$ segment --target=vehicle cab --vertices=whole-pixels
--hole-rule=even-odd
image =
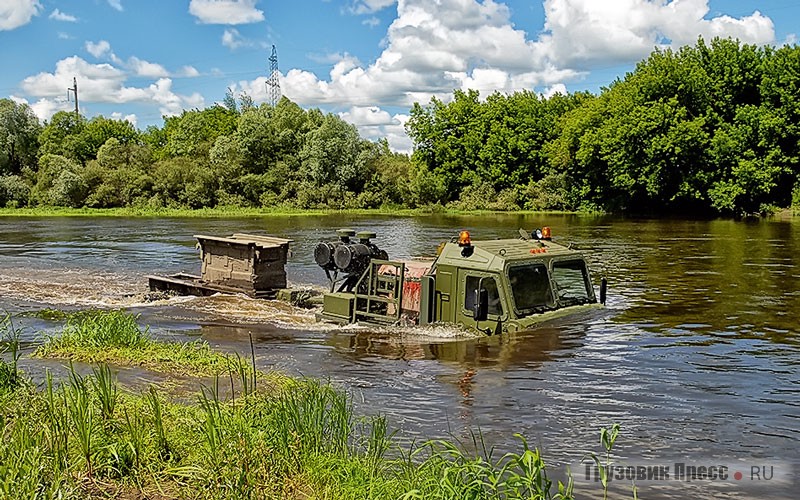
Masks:
[[[445,244],[432,271],[436,278],[429,284],[435,288],[430,295],[431,311],[421,316],[421,323],[425,323],[425,316],[436,321],[451,322],[489,334],[495,334],[526,329],[539,322],[574,311],[598,306],[588,267],[582,254],[551,241],[549,227],[527,233],[520,229],[521,238],[480,241],[472,241],[468,232],[462,232],[457,240]],[[605,280],[601,286],[601,303],[605,298]]]

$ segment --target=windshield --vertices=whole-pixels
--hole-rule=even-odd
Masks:
[[[593,302],[589,277],[584,260],[571,260],[569,261],[553,262],[553,278],[555,283],[558,300],[561,306],[566,306]]]
[[[528,314],[554,307],[554,303],[546,267],[540,263],[530,263],[509,267],[508,274],[516,309],[524,314]]]

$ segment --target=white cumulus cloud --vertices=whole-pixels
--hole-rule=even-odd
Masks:
[[[363,0],[350,5],[354,12],[372,12],[396,3],[397,15],[386,33],[383,51],[373,63],[365,65],[344,54],[334,63],[326,79],[301,69],[290,69],[285,76],[284,94],[298,102],[312,105],[327,104],[362,106],[378,105],[405,106],[421,99],[424,103],[432,96],[449,96],[453,89],[477,89],[484,96],[496,91],[509,92],[525,89],[544,89],[578,79],[597,65],[632,63],[646,56],[657,46],[678,46],[695,42],[697,37],[730,36],[748,43],[764,44],[774,41],[774,28],[771,20],[758,12],[739,18],[723,15],[711,16],[707,0],[617,0],[610,2],[591,0],[544,0],[545,22],[542,33],[532,37],[526,32],[515,27],[508,6],[496,0],[397,0]]]
[[[177,73],[176,76],[180,77],[191,78],[200,76],[200,72],[192,66],[187,65],[182,67]]]
[[[257,0],[191,0],[189,7],[189,12],[199,20],[202,24],[215,24],[232,25],[256,23],[264,20],[264,12],[256,8]]]
[[[85,49],[94,57],[99,59],[104,57],[104,56],[112,54],[111,49],[110,43],[105,40],[101,40],[97,43],[89,41],[85,42]]]
[[[774,42],[774,27],[771,20],[757,11],[750,15],[738,19],[725,15],[708,18],[710,11],[708,0],[616,0],[612,2],[599,2],[595,0],[545,0],[544,5],[546,18],[545,33],[540,39],[541,49],[548,59],[561,66],[589,68],[600,64],[633,62],[647,56],[655,47],[675,47],[695,43],[699,36],[709,39],[716,36],[737,38],[743,42],[761,44]]]
[[[375,106],[353,106],[348,111],[339,113],[341,118],[355,125],[363,137],[376,141],[385,137],[393,150],[407,153],[411,152],[412,142],[405,132],[405,123],[409,119],[409,115],[399,114],[392,115],[387,111]]]
[[[58,61],[53,73],[43,72],[24,79],[20,85],[27,95],[42,98],[31,106],[40,118],[45,118],[55,110],[64,109],[63,97],[66,88],[72,86],[73,76],[77,79],[80,102],[122,104],[129,103],[156,104],[161,114],[170,115],[178,114],[184,109],[204,106],[204,99],[198,92],[187,95],[176,94],[172,89],[172,79],[165,77],[158,78],[153,84],[141,87],[132,87],[125,84],[130,74],[124,70],[108,63],[92,64],[75,55]],[[140,66],[152,69],[149,63]]]
[[[38,0],[3,0],[0,4],[0,31],[12,30],[28,24],[32,18],[40,13],[42,6]]]
[[[374,28],[380,24],[380,19],[374,16],[362,20],[362,24],[371,27],[369,28]]]
[[[23,103],[29,105],[36,116],[42,121],[50,119],[57,111],[70,110],[73,108],[73,104],[68,102],[65,100],[61,100],[42,98],[31,104],[27,99],[13,95],[9,97],[16,102],[21,104]]]
[[[326,79],[321,79],[310,72],[298,69],[289,70],[285,76],[287,96],[299,102],[309,104],[347,104],[355,106],[386,105],[407,106],[418,100],[427,101],[432,95],[446,98],[456,88],[476,88],[488,94],[494,91],[510,91],[555,83],[578,75],[580,71],[556,67],[548,60],[536,41],[530,40],[525,32],[514,27],[508,6],[491,0],[442,0],[435,2],[420,0],[399,0],[397,4],[397,17],[389,28],[386,38],[386,47],[374,63],[366,66],[345,55],[334,65]]]
[[[259,46],[262,48],[266,48],[269,46],[263,41],[259,42],[245,38],[236,28],[225,28],[221,41],[223,46],[227,47],[232,50],[235,50],[241,47],[255,47]]]
[[[118,120],[122,120],[130,122],[136,128],[138,119],[135,114],[130,114],[124,115],[119,112],[115,112],[111,113],[111,118]]]
[[[222,38],[222,45],[231,49],[234,50],[244,45],[244,40],[239,31],[234,28],[228,28],[230,29],[225,29]]]
[[[108,4],[114,9],[121,12],[124,10],[122,5],[121,0],[108,0]]]
[[[48,17],[49,19],[66,22],[75,22],[78,20],[75,16],[62,12],[56,8],[51,13]]]
[[[370,14],[381,10],[397,3],[397,0],[354,0],[350,7],[351,12],[358,14]]]
[[[132,57],[128,59],[128,67],[133,71],[135,75],[143,77],[157,78],[169,76],[169,72],[162,65],[143,60],[136,57]]]

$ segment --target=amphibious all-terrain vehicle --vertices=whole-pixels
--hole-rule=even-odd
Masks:
[[[319,242],[314,251],[315,261],[325,272],[329,280],[329,290],[323,294],[319,319],[341,323],[410,324],[452,323],[490,335],[526,329],[538,322],[578,310],[598,307],[606,302],[606,278],[600,280],[599,298],[595,293],[585,259],[580,252],[552,242],[550,227],[545,227],[531,232],[520,230],[518,238],[477,241],[466,231],[439,246],[436,258],[426,260],[394,261],[372,241],[376,237],[375,233],[340,229],[336,240]],[[197,236],[203,261],[203,276],[180,275],[165,277],[150,276],[150,289],[199,294],[239,291],[255,297],[292,299],[295,290],[286,289],[286,278],[283,269],[290,241],[269,237],[237,234],[229,238]]]

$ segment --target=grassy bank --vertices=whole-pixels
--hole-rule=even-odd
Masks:
[[[578,212],[545,212],[525,211],[501,212],[480,210],[470,211],[447,209],[440,206],[413,209],[401,208],[334,210],[293,209],[280,207],[270,208],[254,208],[228,207],[193,209],[165,209],[127,208],[101,209],[49,207],[21,208],[0,208],[0,217],[127,217],[131,218],[140,217],[206,218],[223,217],[295,216],[317,216],[331,214],[412,216],[427,215],[437,213],[460,215],[509,214],[561,214]]]
[[[155,340],[149,333],[149,328],[142,328],[138,325],[136,316],[122,311],[111,310],[82,312],[69,315],[61,332],[51,336],[35,351],[33,357],[67,359],[87,363],[106,363],[121,366],[137,366],[161,372],[200,377],[245,372],[252,376],[252,370],[247,361],[237,356],[229,356],[216,352],[204,341],[185,342],[167,342]]]
[[[523,441],[521,453],[495,457],[485,448],[473,454],[448,441],[431,441],[420,446],[400,447],[388,431],[384,417],[356,418],[349,396],[324,384],[311,380],[287,381],[279,385],[255,384],[247,370],[229,372],[232,391],[223,402],[217,382],[199,392],[194,403],[169,401],[153,387],[137,395],[121,388],[108,364],[98,364],[86,378],[71,370],[67,380],[57,384],[50,377],[37,389],[17,371],[18,337],[7,318],[2,324],[10,354],[0,364],[0,498],[352,498],[570,498],[571,488],[552,485],[538,451],[529,449]],[[153,358],[153,345],[159,345],[135,324],[135,316],[117,311],[71,315],[60,335],[51,338],[38,350],[38,355],[59,355],[82,360],[110,359],[122,365],[152,357],[153,369],[173,368],[184,352],[202,352],[201,360],[209,355],[206,349],[159,347],[166,356]],[[210,364],[189,362],[186,366],[206,368]]]
[[[202,388],[195,397],[172,401],[154,387],[136,393],[121,387],[109,365],[101,362],[85,377],[71,370],[66,380],[54,381],[49,375],[38,388],[17,369],[19,336],[7,317],[0,324],[5,354],[0,361],[0,499],[22,498],[69,499],[87,498],[308,499],[573,499],[572,485],[552,482],[541,454],[521,439],[518,451],[500,456],[486,447],[478,434],[468,446],[444,440],[427,441],[418,445],[400,445],[382,416],[358,417],[349,395],[319,381],[282,379],[280,384],[256,383],[246,369],[240,368]],[[224,356],[193,347],[161,347],[164,357],[153,356],[154,339],[136,325],[135,316],[117,311],[84,313],[70,316],[61,334],[50,339],[40,349],[38,355],[61,355],[84,360],[107,359],[121,365],[151,357],[150,367],[163,371],[185,357],[181,348],[218,361],[185,364],[189,367],[223,366]],[[232,388],[223,400],[219,387],[220,380]]]
[[[571,488],[551,485],[541,455],[523,444],[521,452],[493,458],[490,452],[469,453],[453,443],[438,441],[410,448],[398,448],[381,417],[355,418],[349,397],[315,381],[299,381],[278,391],[241,393],[234,400],[222,401],[216,388],[203,389],[193,404],[170,403],[153,388],[138,395],[121,390],[108,367],[102,366],[85,378],[73,373],[59,387],[50,379],[40,391],[23,382],[0,388],[0,424],[4,437],[0,444],[0,498],[340,498],[344,499],[431,498],[463,499],[468,498],[571,498]]]

